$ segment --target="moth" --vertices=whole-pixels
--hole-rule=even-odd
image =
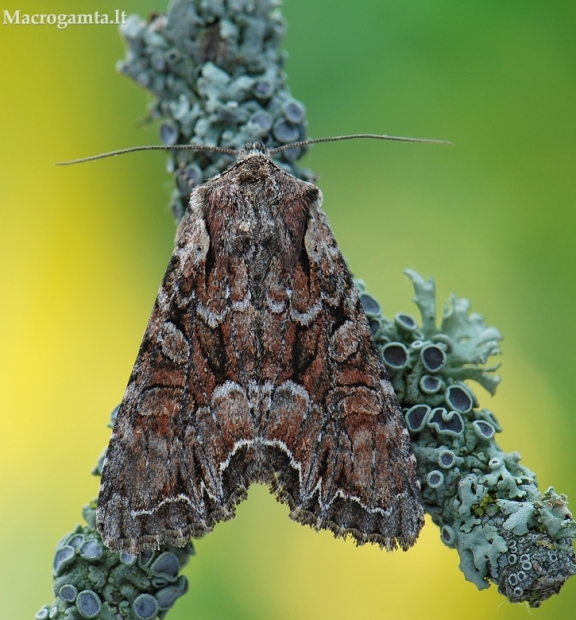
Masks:
[[[180,547],[212,530],[216,523],[233,517],[236,504],[245,498],[251,482],[267,483],[277,499],[289,506],[291,519],[341,537],[351,536],[358,544],[375,543],[389,550],[412,546],[423,524],[423,509],[414,456],[401,411],[372,336],[353,281],[321,206],[322,193],[316,186],[289,175],[270,159],[283,147],[269,152],[262,143],[247,144],[229,169],[195,189],[177,231],[175,249],[167,269],[116,420],[104,464],[98,501],[97,526],[107,547],[135,554],[168,542]]]

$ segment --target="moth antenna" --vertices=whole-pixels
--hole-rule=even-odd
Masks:
[[[153,145],[133,147],[118,150],[87,157],[64,162],[58,162],[54,165],[60,166],[69,165],[87,162],[101,159],[132,152],[141,151],[160,150],[165,151],[180,150],[213,151],[238,156],[238,151],[215,146],[187,144],[188,145],[174,145],[170,146],[158,145]]]
[[[133,152],[144,151],[165,151],[182,150],[209,151],[222,153],[237,156],[240,151],[214,146],[187,144],[185,145],[174,145],[170,146],[160,145],[151,145],[126,148],[83,158],[62,162],[56,162],[56,166],[62,166],[88,162]],[[441,144],[453,146],[453,143],[443,140],[414,138],[374,134],[352,134],[346,135],[318,138],[287,144],[281,146],[270,150],[270,156],[290,148],[301,147],[322,142],[329,142],[362,138],[386,140],[436,144]]]
[[[453,143],[445,140],[427,139],[414,138],[373,134],[353,134],[349,135],[345,135],[312,139],[283,145],[271,150],[269,154],[273,155],[284,150],[297,147],[301,147],[321,142],[328,142],[361,138],[411,142],[437,144],[441,144],[453,146]]]

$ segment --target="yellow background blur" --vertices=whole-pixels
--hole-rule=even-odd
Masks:
[[[294,95],[306,104],[312,137],[349,132],[376,132],[453,140],[456,148],[386,143],[354,142],[316,146],[305,163],[319,174],[327,211],[342,248],[355,274],[365,279],[389,316],[401,310],[417,314],[403,269],[409,267],[436,278],[441,303],[451,291],[472,300],[473,308],[504,333],[503,381],[494,400],[478,386],[481,403],[493,409],[506,429],[499,442],[507,450],[519,450],[541,483],[576,498],[575,454],[576,248],[576,2],[489,0],[478,3],[449,0],[285,0],[290,84]],[[108,415],[122,396],[172,244],[174,225],[166,206],[171,186],[163,154],[139,154],[71,168],[54,168],[53,162],[157,140],[155,127],[138,128],[148,96],[113,68],[125,51],[115,26],[9,26],[0,24],[0,610],[1,619],[30,620],[43,603],[52,603],[51,568],[55,543],[79,521],[81,506],[97,494],[97,480],[88,474],[108,439]],[[457,554],[441,544],[437,529],[429,522],[414,550],[392,554],[335,539],[294,523],[263,487],[253,487],[237,518],[196,543],[198,554],[186,568],[191,590],[169,614],[168,618],[235,619],[512,619],[528,617],[526,607],[508,604],[493,588],[480,592],[459,573]],[[62,13],[121,10],[144,13],[165,8],[164,0],[7,0],[0,10]],[[541,619],[570,619],[576,614],[575,578],[533,615]]]

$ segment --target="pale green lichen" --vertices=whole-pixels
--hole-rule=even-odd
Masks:
[[[412,271],[407,271],[416,292],[415,301],[422,315],[422,326],[411,315],[401,314],[390,320],[378,312],[379,304],[367,293],[363,281],[357,281],[364,307],[405,415],[418,465],[425,509],[440,528],[443,542],[458,551],[463,575],[480,589],[488,587],[491,581],[497,584],[500,592],[513,602],[526,601],[534,607],[559,590],[565,581],[576,572],[573,540],[576,535],[576,523],[567,507],[566,498],[550,488],[543,494],[538,490],[535,475],[521,464],[518,452],[504,453],[493,439],[502,429],[493,413],[479,406],[477,397],[464,379],[477,381],[493,394],[500,378],[491,375],[499,366],[485,367],[488,358],[499,353],[500,332],[487,326],[481,315],[469,313],[470,303],[453,295],[445,307],[440,327],[436,326],[436,301],[434,284]]]
[[[178,574],[194,551],[191,543],[180,549],[165,544],[159,551],[145,551],[136,556],[125,553],[113,553],[104,546],[95,527],[95,503],[82,509],[87,526],[78,526],[57,544],[53,567],[55,600],[51,607],[43,606],[36,615],[36,620],[79,620],[83,618],[98,618],[102,620],[151,620],[156,617],[163,619],[177,599],[188,591],[187,577]]]
[[[149,113],[151,119],[160,121],[160,138],[165,145],[192,143],[217,146],[239,150],[247,143],[261,141],[270,148],[306,139],[305,106],[290,95],[283,66],[287,55],[279,49],[286,27],[278,8],[278,0],[174,0],[165,13],[156,15],[146,22],[137,16],[130,16],[121,30],[128,45],[127,58],[119,63],[118,69],[156,96]],[[175,218],[180,219],[186,207],[191,189],[225,170],[234,160],[230,155],[208,152],[178,151],[170,158],[169,171],[175,174],[176,187],[171,204]],[[308,180],[314,178],[310,172],[297,166],[295,162],[305,151],[301,148],[283,150],[277,163],[297,177]]]
[[[441,529],[442,542],[458,551],[464,576],[481,588],[497,582],[500,591],[513,602],[526,600],[534,607],[554,593],[576,569],[572,543],[576,530],[564,497],[549,489],[543,494],[538,491],[533,473],[520,465],[518,453],[504,454],[493,439],[502,430],[492,411],[482,408],[466,381],[474,380],[493,394],[499,381],[495,366],[485,367],[488,358],[498,353],[499,331],[487,326],[480,315],[469,314],[470,302],[452,296],[437,327],[434,283],[408,271],[416,292],[415,300],[422,316],[421,326],[410,314],[399,313],[392,319],[384,317],[379,304],[358,281],[362,301],[411,431],[426,510]],[[247,142],[261,141],[271,147],[306,138],[305,107],[291,96],[283,68],[286,54],[279,49],[285,28],[276,0],[173,0],[166,13],[153,15],[147,22],[132,15],[121,31],[128,45],[127,59],[119,63],[119,69],[155,96],[149,112],[150,120],[160,120],[160,138],[165,145],[191,142],[240,149]],[[39,610],[36,619],[71,620],[96,617],[105,620],[142,620],[165,616],[170,607],[187,589],[186,577],[176,575],[194,551],[191,545],[178,549],[166,545],[156,552],[144,552],[137,557],[113,553],[105,548],[94,525],[94,502],[82,511],[88,525],[75,527],[57,546],[54,568],[54,603]],[[169,168],[176,178],[171,210],[180,220],[192,188],[226,169],[232,160],[229,155],[180,151],[170,157]],[[303,149],[288,149],[282,153],[277,163],[299,178],[313,180],[313,174],[295,164]],[[93,472],[99,474],[103,458]]]

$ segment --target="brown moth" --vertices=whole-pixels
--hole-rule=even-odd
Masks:
[[[180,546],[212,530],[216,523],[233,517],[236,504],[246,497],[251,482],[267,483],[278,500],[289,505],[291,519],[344,537],[350,536],[359,544],[370,542],[389,549],[411,547],[423,524],[423,511],[415,460],[399,406],[372,337],[357,292],[321,206],[322,194],[315,185],[296,179],[274,164],[262,143],[248,144],[233,166],[193,191],[188,208],[177,229],[176,246],[161,286],[130,380],[118,413],[104,465],[98,503],[97,524],[107,547],[135,554],[168,542]]]

